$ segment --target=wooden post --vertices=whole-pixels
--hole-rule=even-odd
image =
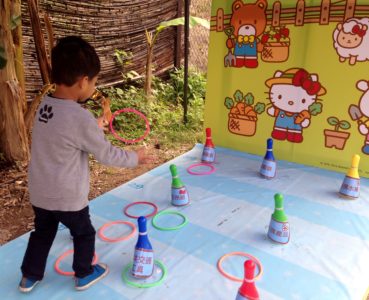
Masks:
[[[272,26],[276,27],[280,25],[280,19],[281,9],[281,5],[280,1],[276,1],[278,2],[274,2],[273,7],[272,24]]]
[[[303,0],[299,0],[297,3],[296,9],[296,13],[295,24],[297,26],[303,26],[304,24],[304,17],[305,1]]]
[[[321,6],[320,19],[320,24],[324,25],[329,24],[330,6],[331,5],[330,0],[322,0]]]
[[[34,38],[35,47],[41,74],[42,79],[44,84],[50,84],[50,76],[51,70],[47,57],[45,44],[41,29],[41,24],[38,12],[36,0],[27,0],[29,9],[30,19],[31,24]]]
[[[224,10],[221,8],[220,7],[217,11],[216,24],[216,31],[218,32],[222,32],[224,29]]]
[[[176,26],[176,37],[175,48],[174,65],[177,69],[181,67],[182,51],[182,40],[183,30],[183,26]],[[183,0],[178,0],[177,9],[177,16],[178,18],[183,16]]]
[[[344,21],[348,19],[353,17],[354,15],[355,8],[356,2],[356,0],[347,0],[346,5],[344,19]]]

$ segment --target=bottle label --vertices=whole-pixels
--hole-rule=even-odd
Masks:
[[[172,204],[176,206],[181,206],[189,204],[189,198],[188,193],[185,187],[186,186],[184,186],[180,188],[176,188],[172,187],[172,191],[171,195],[172,199]]]
[[[289,223],[287,222],[279,222],[272,218],[269,227],[268,233],[268,237],[275,242],[285,244],[289,242],[290,234]]]
[[[153,272],[154,264],[154,255],[152,250],[144,249],[140,248],[136,248],[135,251],[134,256],[134,260],[132,270],[132,276],[139,278],[146,278],[151,276]]]
[[[265,177],[267,178],[271,178],[275,177],[276,171],[276,163],[277,162],[264,159],[261,166],[260,170],[260,174]]]
[[[202,155],[202,160],[203,162],[207,162],[209,163],[214,162],[215,158],[215,148],[204,146],[203,152]]]
[[[358,198],[359,197],[360,189],[360,179],[354,178],[353,178],[346,176],[341,186],[340,190],[340,194],[343,194],[341,195],[350,197],[354,198]]]

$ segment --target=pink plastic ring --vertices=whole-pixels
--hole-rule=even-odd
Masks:
[[[116,242],[126,240],[130,238],[135,234],[136,230],[136,228],[134,224],[128,221],[123,221],[117,220],[119,221],[114,221],[104,224],[98,231],[98,237],[107,242]],[[104,230],[114,224],[125,224],[129,226],[132,230],[128,235],[113,239],[107,237],[103,234]]]
[[[132,108],[125,108],[114,112],[110,121],[110,129],[115,138],[128,144],[132,144],[138,142],[142,140],[148,135],[150,131],[150,127],[149,122],[145,115],[137,110]],[[142,118],[145,121],[146,129],[144,133],[141,137],[134,139],[126,139],[119,136],[115,131],[113,127],[113,122],[116,116],[121,113],[125,113],[124,112],[128,113],[130,112],[135,114]]]
[[[223,270],[222,266],[222,262],[228,257],[233,256],[241,256],[249,258],[255,262],[255,263],[258,267],[259,271],[258,275],[254,277],[254,280],[259,280],[263,273],[263,268],[261,262],[255,257],[249,254],[242,252],[232,252],[222,256],[218,261],[217,266],[218,271],[225,277],[233,281],[239,282],[243,282],[244,278],[239,278],[235,276],[231,275]]]
[[[193,164],[187,168],[187,172],[190,174],[195,175],[208,175],[213,173],[214,171],[215,173],[215,167],[212,165],[205,163],[195,163],[197,164]],[[201,172],[196,172],[192,171],[192,169],[200,166],[205,166],[210,168],[209,171]]]
[[[152,206],[154,209],[155,210],[151,213],[145,216],[147,218],[154,216],[157,213],[158,209],[157,205],[151,202],[139,201],[138,202],[134,202],[127,205],[124,209],[124,214],[129,217],[137,219],[141,216],[136,216],[132,215],[127,212],[129,208],[135,205],[144,204]]]
[[[68,276],[73,276],[75,273],[72,271],[62,271],[59,266],[60,262],[66,257],[71,254],[74,253],[74,250],[68,250],[59,257],[56,261],[54,265],[54,268],[57,273],[61,275]],[[96,264],[98,260],[98,257],[96,253],[95,252],[92,264]]]

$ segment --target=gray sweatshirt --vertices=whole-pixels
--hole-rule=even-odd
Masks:
[[[76,101],[58,99],[46,96],[36,113],[32,134],[31,159],[28,171],[30,200],[34,206],[48,210],[69,211],[79,211],[88,205],[89,181],[89,153],[93,154],[98,161],[106,165],[121,167],[135,167],[138,163],[137,153],[133,151],[126,151],[114,146],[106,140],[102,129],[98,127],[97,121],[89,111],[83,108]]]

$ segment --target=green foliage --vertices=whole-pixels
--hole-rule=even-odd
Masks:
[[[168,21],[161,22],[157,28],[156,29],[157,32],[159,32],[166,28],[173,26],[184,25],[185,25],[185,21],[184,17],[180,17],[180,18],[173,19]],[[196,25],[200,25],[208,29],[210,29],[210,22],[205,19],[200,18],[191,16],[189,18],[189,22],[190,28]]]
[[[245,99],[245,103],[248,105],[253,105],[254,101],[254,97],[252,93],[247,93],[247,95],[243,98]]]
[[[131,59],[132,61],[133,56],[132,52],[128,52],[120,49],[115,49],[113,55],[117,61],[122,67],[122,71],[121,73],[124,80],[124,81],[128,81],[133,79],[139,77],[139,74],[135,71],[133,70],[126,72],[126,67],[133,64],[132,63]]]
[[[232,98],[228,97],[227,98],[226,96],[225,101],[224,103],[227,108],[230,109],[234,106],[234,102]]]
[[[205,90],[206,80],[204,75],[193,72],[189,74],[188,120],[187,124],[183,124],[183,108],[182,104],[183,100],[183,70],[175,70],[170,76],[169,80],[166,82],[154,77],[154,86],[153,93],[155,101],[147,102],[143,89],[132,85],[127,85],[123,87],[111,87],[103,90],[103,93],[111,99],[111,111],[113,112],[123,108],[133,108],[141,112],[148,118],[150,125],[150,135],[144,140],[156,143],[160,143],[161,146],[168,147],[178,143],[190,143],[203,142],[203,117]],[[145,122],[133,113],[123,113],[116,117],[113,124],[115,130],[120,136],[130,139],[136,138],[143,135],[145,128]],[[96,109],[89,103],[90,110],[97,116],[101,114],[101,109]],[[109,135],[109,139],[116,144],[122,144],[111,135]]]
[[[259,102],[255,105],[254,109],[257,114],[262,114],[265,110],[265,104],[260,102]]]
[[[351,126],[349,122],[345,120],[341,120],[341,121],[336,117],[329,117],[327,120],[327,122],[331,125],[335,127],[335,131],[338,131],[339,129],[340,128],[344,130],[348,130]]]
[[[322,104],[317,102],[314,103],[309,106],[309,111],[311,115],[315,116],[322,112]]]
[[[242,102],[243,100],[243,93],[239,90],[237,90],[234,94],[234,99],[238,102]]]
[[[176,69],[170,74],[169,81],[165,82],[153,77],[153,89],[152,93],[156,98],[165,102],[169,102],[175,104],[183,103],[184,93],[184,68]],[[204,99],[206,90],[206,79],[204,75],[200,73],[193,70],[189,70],[188,85],[187,95],[188,103],[190,103],[198,99]]]
[[[21,15],[15,16],[14,14],[11,18],[10,22],[10,26],[11,30],[13,30],[21,24]]]

